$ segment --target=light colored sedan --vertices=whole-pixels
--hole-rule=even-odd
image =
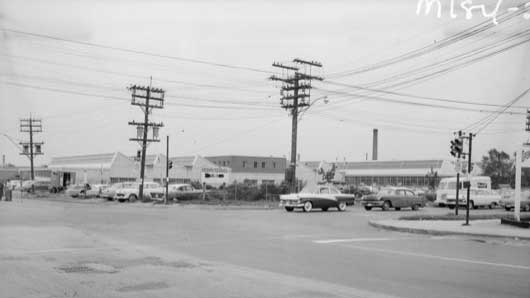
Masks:
[[[307,186],[298,193],[284,195],[280,195],[280,207],[284,207],[286,211],[290,212],[297,208],[301,208],[304,212],[308,212],[315,208],[321,209],[322,211],[326,211],[330,208],[336,208],[340,211],[344,211],[347,205],[354,205],[355,195],[351,194],[342,194],[337,188],[332,185],[316,185],[314,186]]]

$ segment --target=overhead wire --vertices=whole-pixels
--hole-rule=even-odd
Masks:
[[[107,45],[91,42],[81,41],[65,38],[49,35],[25,31],[4,27],[0,27],[1,31],[47,39],[70,43],[83,45],[96,48],[106,49],[128,53],[161,58],[179,61],[206,65],[225,68],[249,71],[270,74],[270,71],[253,67],[214,62],[205,60],[169,55],[160,54],[151,52],[114,46]]]

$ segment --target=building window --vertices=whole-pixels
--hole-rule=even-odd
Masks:
[[[243,168],[246,168],[246,161],[243,161],[242,164]]]
[[[276,168],[276,162],[273,162],[273,168]]]
[[[258,166],[258,162],[256,161],[254,161],[254,168],[257,168]]]
[[[266,164],[266,162],[262,162],[261,164],[262,168],[265,168]]]

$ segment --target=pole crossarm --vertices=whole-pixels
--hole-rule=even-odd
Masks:
[[[304,60],[297,58],[296,58],[292,60],[295,63],[304,64],[317,67],[322,67],[322,64],[320,62],[314,61],[310,61]]]
[[[290,70],[297,71],[300,69],[297,67],[291,66],[287,66],[277,62],[275,62],[271,65],[274,67],[276,67],[285,69]]]
[[[164,127],[164,126],[163,122],[156,123],[154,122],[149,122],[146,124],[142,122],[133,121],[129,121],[128,123],[129,125],[138,126],[143,126],[145,125],[149,127]]]
[[[129,138],[129,141],[143,142],[144,140],[143,138]],[[160,142],[160,140],[158,139],[150,138],[152,139],[147,138],[149,139],[145,139],[146,142]]]

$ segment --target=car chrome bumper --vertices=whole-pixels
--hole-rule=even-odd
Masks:
[[[287,207],[300,208],[304,206],[304,204],[300,202],[297,201],[281,200],[279,204],[279,207]]]

